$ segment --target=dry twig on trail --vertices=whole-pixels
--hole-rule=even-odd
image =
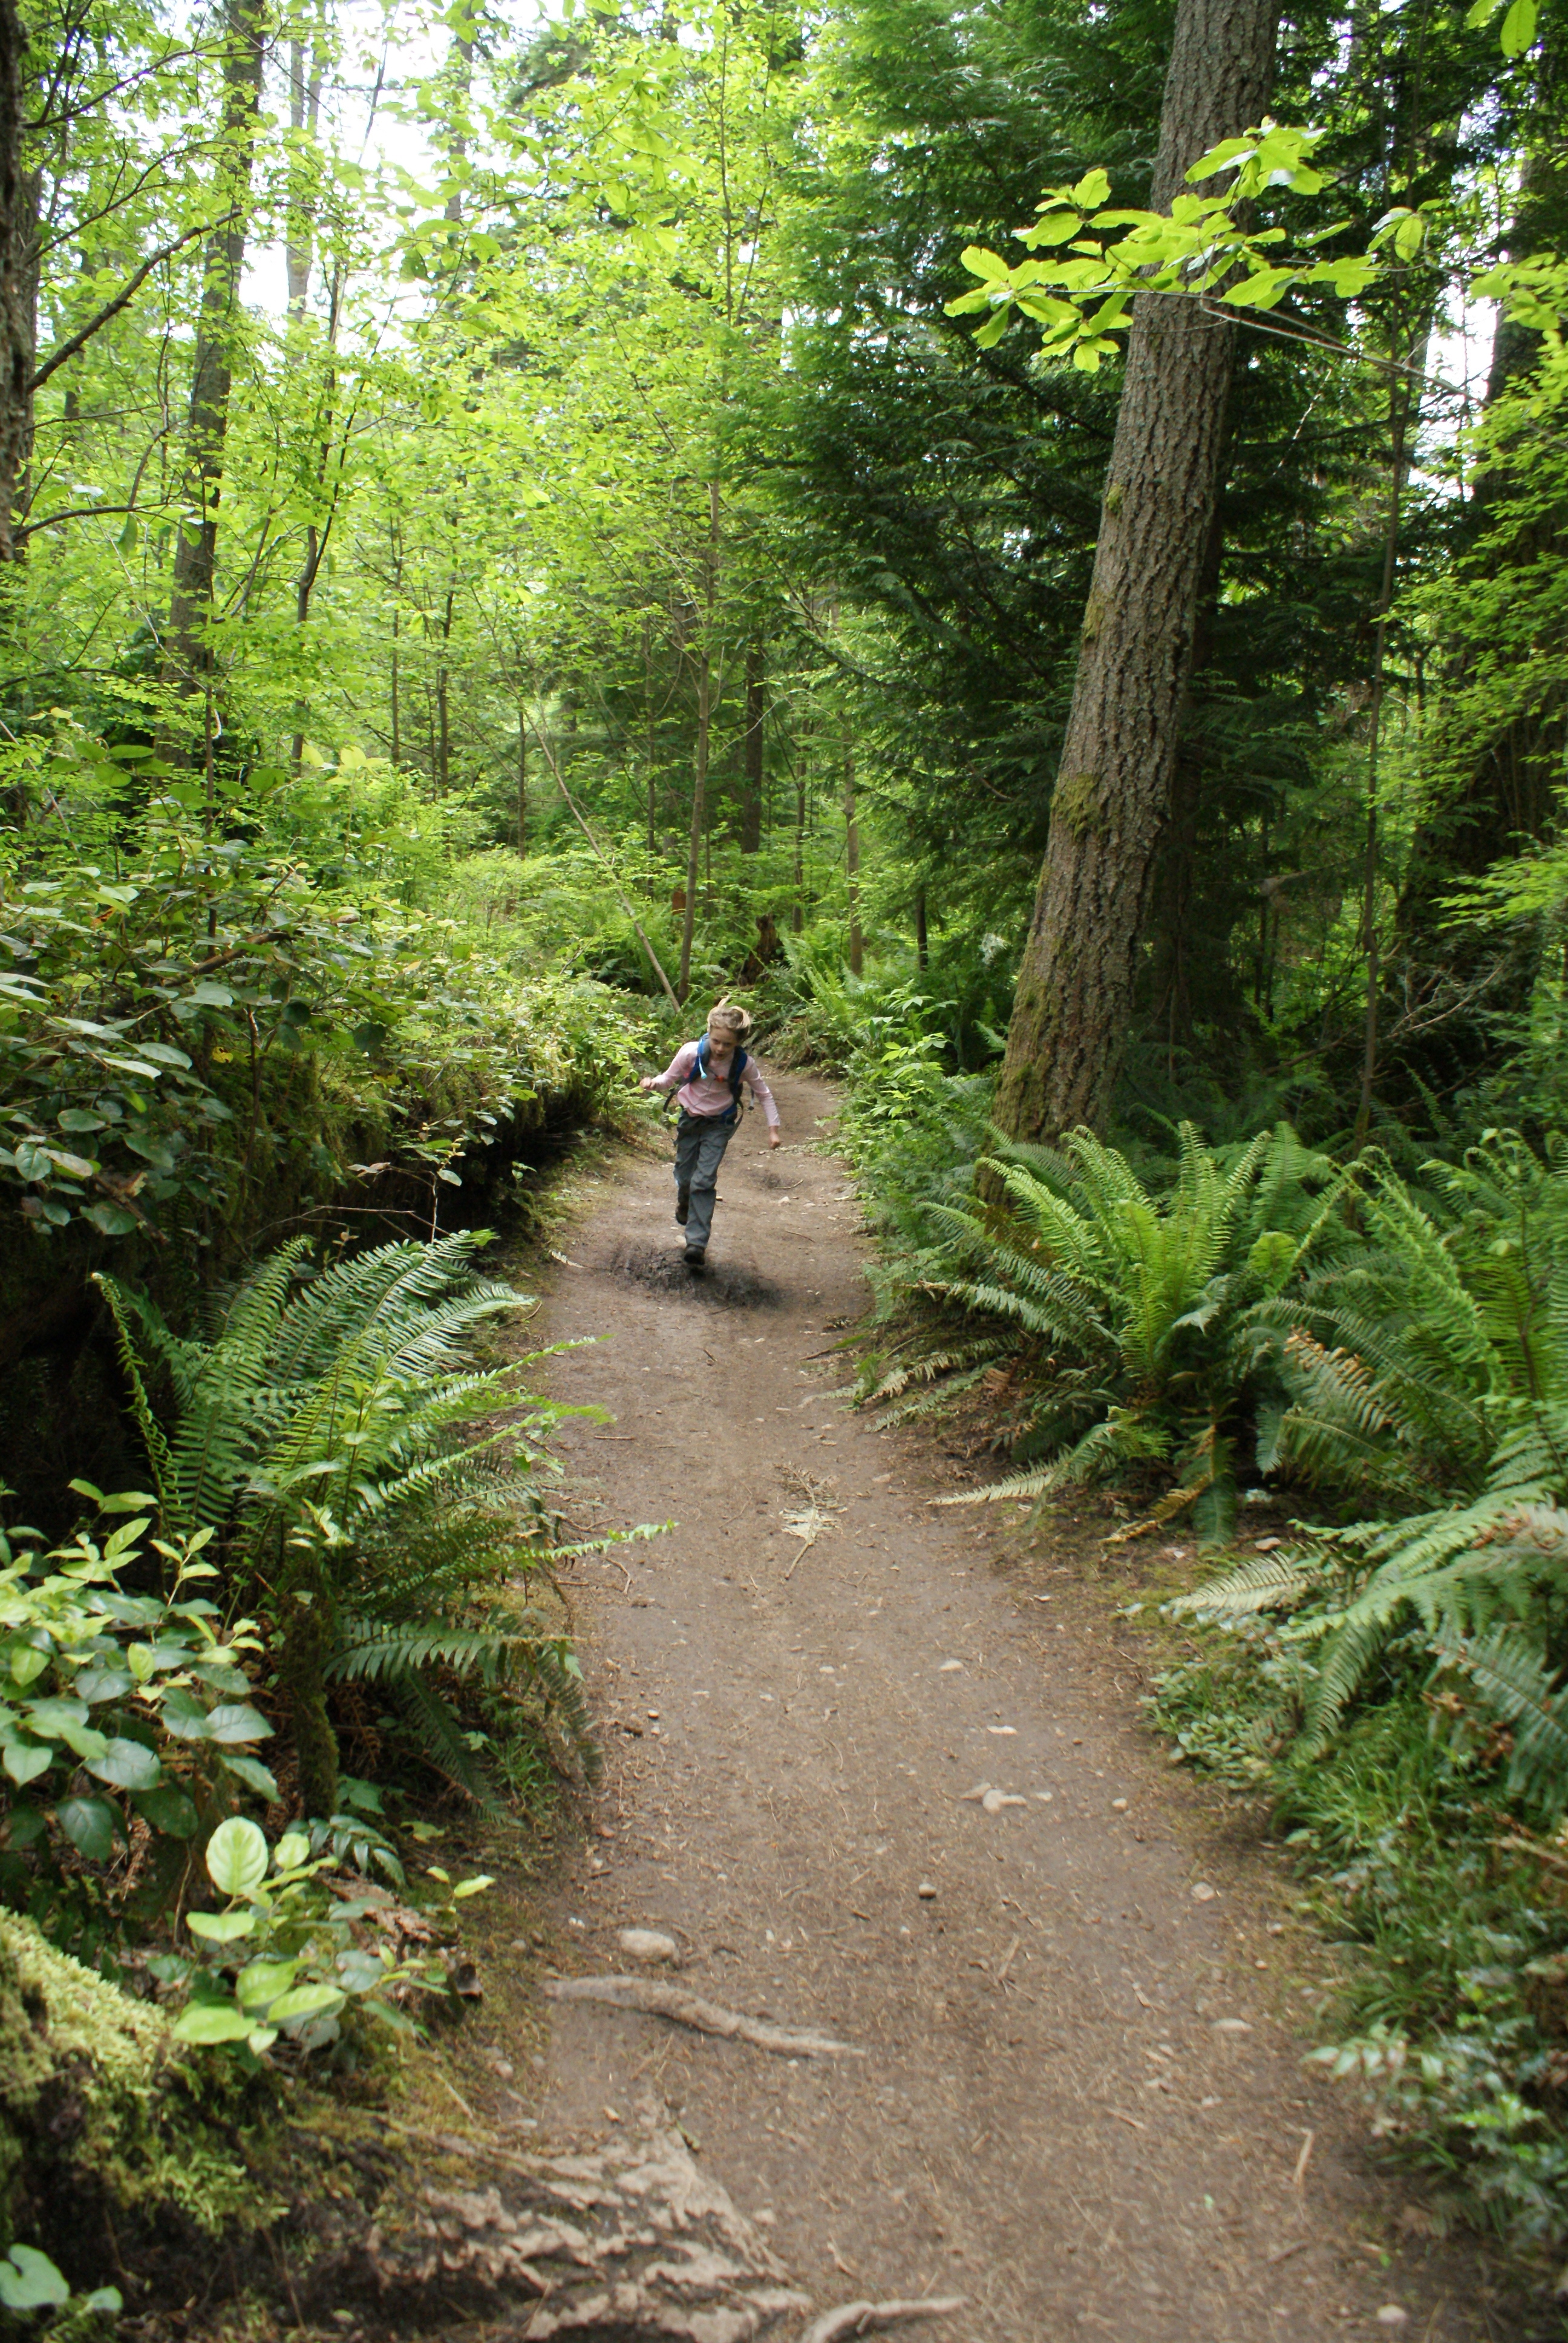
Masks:
[[[784,1575],[788,1583],[803,1555],[824,1532],[833,1530],[843,1509],[830,1495],[838,1485],[836,1478],[819,1479],[798,1469],[779,1466],[777,1477],[801,1501],[796,1508],[782,1513],[780,1518],[788,1534],[800,1540],[799,1549]]]
[[[795,2056],[865,2056],[865,2051],[832,2037],[810,2032],[792,2033],[668,1986],[630,1975],[550,1980],[544,1986],[548,1996],[566,2000],[589,2000],[668,2018],[699,2031],[727,2038],[739,2038],[778,2055]]]
[[[800,2343],[844,2343],[844,2338],[862,2336],[875,2330],[919,2319],[953,2315],[964,2307],[964,2298],[952,2297],[920,2300],[890,2300],[877,2304],[863,2301],[845,2306],[817,2319],[804,2333]]]

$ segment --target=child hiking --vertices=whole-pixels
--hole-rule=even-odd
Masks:
[[[739,1118],[742,1084],[762,1104],[768,1122],[770,1148],[781,1144],[778,1108],[764,1078],[742,1045],[752,1021],[745,1011],[721,1002],[709,1013],[704,1037],[682,1045],[664,1074],[641,1079],[642,1091],[676,1091],[680,1108],[675,1146],[676,1221],[686,1229],[685,1262],[695,1270],[703,1266],[710,1236],[719,1168]]]

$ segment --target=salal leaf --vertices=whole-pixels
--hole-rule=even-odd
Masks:
[[[231,1816],[215,1830],[206,1850],[206,1867],[216,1886],[226,1896],[236,1897],[251,1895],[265,1880],[268,1866],[268,1849],[265,1835],[256,1824],[244,1816]]]

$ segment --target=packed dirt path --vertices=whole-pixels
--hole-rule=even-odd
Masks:
[[[825,1086],[787,1077],[777,1084],[788,1147],[769,1160],[760,1118],[749,1119],[724,1164],[709,1275],[699,1282],[678,1262],[668,1165],[634,1157],[571,1243],[547,1313],[551,1339],[602,1338],[554,1363],[556,1395],[604,1407],[612,1422],[568,1423],[559,1446],[611,1522],[676,1522],[669,1535],[596,1565],[579,1631],[608,1766],[583,1850],[560,1880],[550,1935],[572,1974],[627,1972],[621,1928],[666,1930],[682,1948],[678,1985],[736,2010],[837,2036],[864,2056],[794,2060],[618,2008],[553,2002],[542,2137],[606,2137],[657,2100],[819,2308],[863,2297],[962,2294],[962,2312],[910,2331],[956,2343],[1110,2336],[1141,2343],[1233,2343],[1400,2333],[1440,2343],[1525,2334],[1466,2256],[1423,2239],[1424,2216],[1377,2180],[1357,2146],[1356,2115],[1302,2066],[1320,1947],[1289,1929],[1281,1876],[1226,1841],[1222,1813],[1167,1767],[1072,1576],[1047,1552],[1008,1577],[991,1568],[994,1516],[936,1508],[932,1444],[877,1431],[848,1412],[831,1345],[867,1303],[858,1207],[842,1166],[813,1148],[834,1105]],[[829,1522],[811,1544],[788,1532],[813,1482]]]

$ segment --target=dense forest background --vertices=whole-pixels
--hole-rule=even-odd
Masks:
[[[725,993],[751,1008],[765,1056],[833,1071],[879,1249],[860,1358],[868,1405],[956,1412],[1019,1500],[1109,1479],[1120,1538],[1184,1523],[1231,1566],[1178,1603],[1226,1632],[1165,1684],[1158,1715],[1184,1751],[1293,1821],[1341,1932],[1370,1951],[1335,2052],[1477,2207],[1544,2251],[1568,2233],[1563,2026],[1568,1502],[1568,860],[1560,822],[1568,737],[1568,103],[1557,11],[1426,0],[1247,14],[1241,0],[565,0],[543,8],[350,0],[0,0],[0,1472],[6,1484],[4,1894],[51,1936],[113,1972],[132,1926],[158,1929],[246,1803],[319,1824],[314,1852],[397,1861],[373,1785],[340,1771],[367,1680],[402,1690],[409,1746],[454,1795],[495,1801],[550,1747],[592,1762],[568,1637],[515,1586],[561,1540],[538,1444],[479,1465],[511,1383],[463,1351],[464,1331],[509,1307],[465,1232],[533,1224],[541,1167]],[[1161,246],[1204,144],[1181,45],[1247,18],[1252,75],[1198,93],[1238,139],[1234,246],[1210,272]],[[325,2047],[352,1993],[340,1945],[266,2012],[215,1968],[178,2023],[206,2047],[315,2026]],[[1209,387],[1151,426],[1147,383],[1192,330]],[[1115,549],[1180,505],[1181,594]],[[105,1655],[157,1616],[167,1659],[134,1679]],[[1250,1502],[1314,1525],[1237,1559]],[[495,1705],[508,1684],[538,1708],[533,1757]],[[1168,481],[1201,441],[1206,488],[1182,507]],[[1105,299],[1108,230],[1145,241]],[[1117,690],[1147,743],[1114,746]]]

